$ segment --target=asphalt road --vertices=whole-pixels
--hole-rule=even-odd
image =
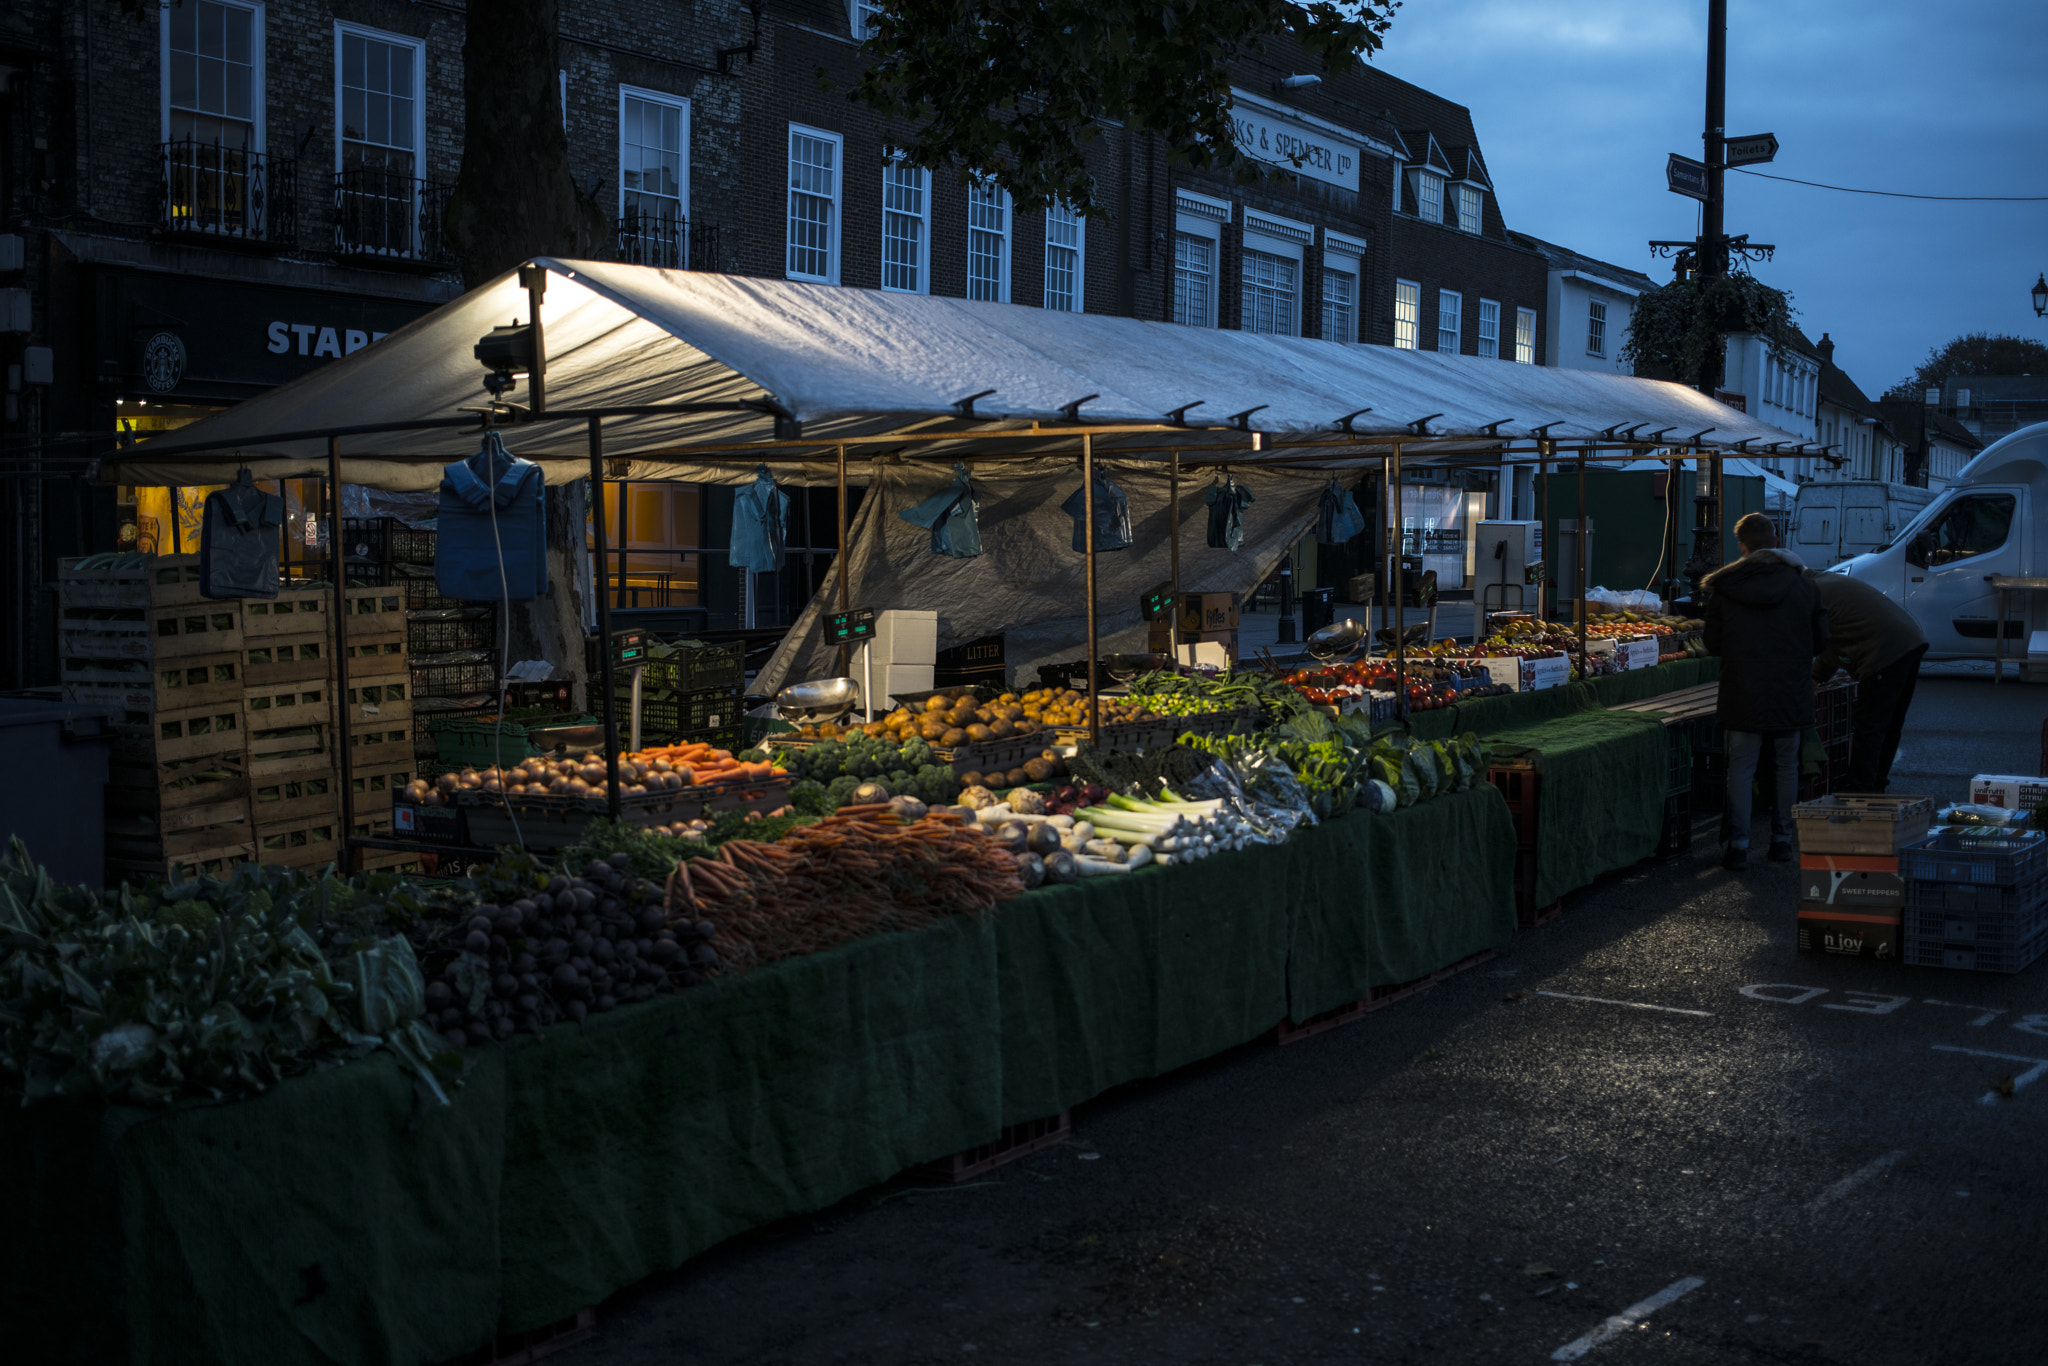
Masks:
[[[1255,1045],[1081,1107],[1072,1140],[958,1189],[900,1183],[730,1243],[602,1308],[597,1338],[554,1359],[568,1366],[662,1363],[1187,1363],[1269,1366],[1332,1362],[1852,1363],[1856,1366],[2039,1363],[2048,1355],[2048,962],[2013,978],[1804,957],[1795,952],[1793,871],[1764,863],[1731,877],[1698,838],[1691,859],[1640,867],[1572,897],[1555,923],[1521,935],[1498,957],[1362,1021],[1286,1047]],[[1895,787],[1954,796],[1977,768],[2032,771],[2048,691],[1964,678],[1923,683]]]

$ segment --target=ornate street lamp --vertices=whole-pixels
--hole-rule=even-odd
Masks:
[[[2037,282],[2030,293],[2037,316],[2048,316],[2048,274],[2037,274]]]

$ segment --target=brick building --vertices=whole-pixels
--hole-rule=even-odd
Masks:
[[[873,10],[864,0],[576,0],[564,6],[559,89],[577,191],[617,226],[611,253],[622,260],[1543,362],[1544,259],[1509,239],[1466,110],[1369,67],[1323,77],[1277,44],[1233,67],[1239,135],[1253,155],[1291,174],[1245,186],[1171,162],[1158,142],[1105,125],[1090,158],[1105,216],[1015,211],[1005,196],[950,173],[915,173],[888,159],[892,129],[846,96],[862,65],[856,30]],[[128,13],[112,0],[17,0],[0,19],[0,359],[12,377],[0,435],[52,477],[0,479],[0,515],[20,533],[0,556],[0,687],[48,676],[48,580],[60,556],[122,547],[191,548],[200,494],[92,486],[66,434],[164,431],[330,363],[459,293],[440,223],[463,149],[463,10],[441,0],[181,0]],[[831,518],[801,505],[790,537],[800,568],[774,583],[742,583],[722,569],[725,493],[636,483],[606,491],[624,526],[627,601],[704,603],[718,616],[769,625],[792,614],[829,562]],[[310,489],[286,489],[297,511]]]

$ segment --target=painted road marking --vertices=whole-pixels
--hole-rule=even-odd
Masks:
[[[1704,1285],[1706,1281],[1697,1277],[1687,1277],[1610,1317],[1585,1335],[1552,1352],[1551,1361],[1569,1362],[1581,1359],[1598,1346],[1635,1327],[1651,1315]]]
[[[1984,1027],[2000,1014],[2007,1013],[2002,1009],[1989,1008],[1961,1003],[1952,1003],[1931,998],[1925,998],[1924,1004],[1940,1007],[1981,1011],[1979,1015],[1968,1023],[1973,1027]]]
[[[2011,1091],[2015,1093],[2048,1072],[2048,1060],[1999,1053],[1934,1043],[1932,1049],[1979,1057],[2035,1064],[2026,1073],[2014,1075]],[[1980,1096],[1978,1103],[1982,1105],[1996,1105],[2001,1098],[1999,1092],[1993,1091]]]
[[[1830,1186],[1807,1205],[1807,1212],[1815,1213],[1848,1194],[1866,1182],[1882,1173],[1907,1155],[1905,1150],[1894,1150],[1876,1159]]]
[[[1579,995],[1574,995],[1539,989],[1535,994],[1560,999],[1583,1002],[1604,1004],[1642,1010],[1654,1011],[1700,1017],[1711,1017],[1712,1011],[1678,1008],[1667,1006]]]

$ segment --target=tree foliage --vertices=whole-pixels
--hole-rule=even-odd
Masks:
[[[1726,334],[1758,334],[1779,348],[1797,346],[1790,295],[1743,273],[1724,276],[1707,283],[1696,277],[1677,280],[1641,295],[1636,304],[1620,357],[1636,374],[1696,385],[1702,381],[1708,362]]]
[[[1883,396],[1887,399],[1920,402],[1926,390],[1941,388],[1948,379],[1992,375],[2048,375],[2048,345],[2030,338],[1980,332],[1959,336],[1932,350],[1912,374],[1898,382]]]
[[[1179,163],[1231,172],[1241,181],[1257,180],[1264,170],[1238,150],[1230,121],[1230,61],[1272,40],[1297,44],[1326,70],[1337,70],[1378,49],[1400,0],[1181,0],[1150,4],[1116,0],[888,0],[862,50],[873,62],[852,90],[853,98],[903,126],[897,144],[908,162],[930,169],[952,168],[963,177],[985,175],[1009,191],[1020,210],[1063,199],[1083,212],[1102,209],[1087,163],[1088,148],[1111,123],[1160,137]]]

